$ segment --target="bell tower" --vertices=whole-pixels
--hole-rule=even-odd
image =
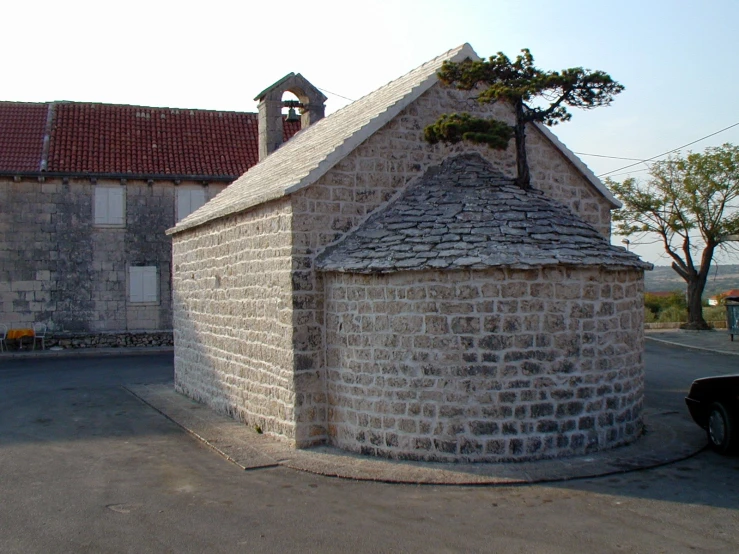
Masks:
[[[289,107],[292,114],[295,107],[301,110],[301,130],[306,128],[324,117],[326,97],[300,74],[290,73],[257,95],[254,100],[258,101],[259,157],[260,162],[282,145],[284,133],[282,111],[283,107]],[[282,101],[283,92],[290,92],[297,97],[299,101]]]

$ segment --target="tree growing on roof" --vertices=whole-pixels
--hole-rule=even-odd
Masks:
[[[620,183],[607,179],[607,184],[624,206],[613,215],[620,235],[656,235],[672,262],[672,268],[687,284],[688,323],[684,327],[697,330],[709,328],[703,317],[701,301],[712,261],[717,249],[728,246],[730,240],[737,240],[739,231],[739,147],[725,143],[722,147],[709,148],[703,153],[689,153],[686,157],[678,156],[651,165],[649,178],[645,183],[629,178]]]
[[[501,52],[485,60],[474,61],[469,59],[459,62],[445,62],[437,75],[443,83],[462,90],[482,89],[476,100],[483,104],[490,104],[500,101],[506,101],[512,106],[515,114],[515,125],[511,126],[498,120],[477,118],[467,113],[442,115],[436,122],[425,129],[425,139],[432,144],[439,142],[455,143],[465,140],[499,149],[506,149],[511,137],[515,137],[517,168],[517,184],[523,188],[530,188],[530,175],[526,151],[525,123],[538,122],[551,126],[571,118],[566,106],[588,109],[609,105],[615,96],[625,88],[605,73],[576,67],[557,71],[545,71],[534,66],[534,58],[528,49],[523,49],[514,62]],[[545,105],[530,105],[530,103],[542,101]]]

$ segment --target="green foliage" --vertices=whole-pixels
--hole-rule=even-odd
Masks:
[[[660,311],[657,317],[657,321],[662,323],[673,322],[678,322],[683,323],[687,322],[688,318],[688,313],[685,308],[681,308],[674,306],[672,306]]]
[[[675,292],[668,296],[657,295],[649,293],[644,294],[645,318],[645,322],[683,322],[687,320],[687,306],[685,296],[679,292]]]
[[[687,306],[685,296],[679,292],[675,292],[668,296],[657,295],[648,293],[644,294],[645,318],[645,322],[683,322],[687,321]]]
[[[495,149],[505,149],[513,135],[513,128],[503,122],[472,117],[469,113],[455,114],[457,113],[443,115],[433,124],[424,129],[424,139],[431,144],[435,144],[441,141],[449,143],[457,143],[463,140],[479,144],[485,144]]]
[[[607,179],[606,184],[623,204],[622,209],[614,213],[613,219],[620,234],[627,236],[636,235],[656,235],[666,252],[673,261],[672,267],[687,284],[690,323],[701,327],[706,325],[701,310],[701,299],[715,251],[725,245],[724,237],[739,233],[739,148],[730,144],[709,148],[703,153],[689,153],[686,157],[678,156],[651,165],[649,179],[644,183],[631,178],[618,182]]]
[[[657,295],[649,293],[645,293],[644,297],[645,319],[645,323],[653,323],[686,322],[688,318],[687,303],[684,293],[676,292],[668,296]],[[726,308],[723,306],[704,306],[702,309],[703,316],[706,321],[720,321],[725,319],[726,315]]]
[[[685,243],[691,233],[702,239],[702,243],[718,246],[723,236],[739,233],[739,212],[733,211],[739,198],[739,148],[725,143],[722,147],[708,148],[704,154],[690,153],[685,157],[678,156],[664,161],[654,163],[650,168],[650,178],[644,183],[631,178],[619,183],[607,178],[606,183],[625,206],[613,214],[620,234],[653,233],[659,236],[671,256],[683,250]]]
[[[712,306],[704,307],[703,310],[704,318],[708,321],[721,321],[726,319],[726,307],[722,305],[723,306]]]
[[[609,105],[614,96],[625,89],[604,71],[593,71],[579,67],[555,71],[545,71],[535,66],[533,56],[529,49],[523,49],[513,62],[502,51],[486,60],[475,61],[468,59],[458,63],[446,61],[438,73],[442,82],[463,90],[472,90],[479,86],[485,87],[477,98],[480,103],[492,103],[503,100],[513,105],[541,98],[550,103],[546,108],[528,106],[523,116],[526,122],[540,122],[550,125],[572,118],[565,106],[587,109]]]
[[[625,88],[612,79],[607,73],[575,67],[558,71],[545,71],[535,66],[533,57],[529,49],[523,49],[513,62],[501,51],[487,60],[465,60],[461,62],[444,62],[438,74],[441,82],[462,90],[481,90],[476,98],[479,103],[486,104],[504,101],[512,106],[516,121],[512,134],[507,132],[510,127],[504,123],[489,119],[489,127],[478,130],[484,120],[464,114],[460,116],[454,114],[442,116],[438,121],[425,129],[425,139],[433,144],[440,141],[451,143],[465,140],[488,145],[497,149],[505,149],[512,135],[516,137],[517,183],[527,189],[530,185],[530,173],[526,156],[525,135],[525,124],[532,122],[540,122],[547,125],[553,125],[572,118],[566,107],[586,109],[609,105],[617,94]],[[528,105],[532,100],[543,100],[549,104],[543,107]]]
[[[685,311],[687,307],[685,296],[679,292],[675,292],[667,296],[657,295],[649,293],[645,293],[644,298],[644,302],[645,308],[657,315],[662,311],[671,308],[677,308]]]

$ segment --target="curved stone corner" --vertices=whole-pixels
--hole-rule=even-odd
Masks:
[[[437,272],[402,272],[379,275],[326,273],[328,430],[330,445],[350,451],[393,459],[445,462],[484,462],[523,461],[579,455],[627,444],[637,439],[642,432],[643,374],[643,337],[641,304],[642,276],[640,270],[607,271],[599,268],[554,268]]]

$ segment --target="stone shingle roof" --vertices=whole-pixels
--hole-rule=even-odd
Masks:
[[[59,102],[34,104],[0,101],[0,172],[47,172],[79,175],[88,173],[101,174],[168,175],[236,178],[258,162],[258,121],[256,113],[161,108],[93,103]],[[285,122],[284,139],[288,139],[300,130],[300,123]],[[48,146],[44,154],[44,140]]]
[[[651,269],[651,264],[644,263],[634,254],[612,245],[590,225],[582,221],[567,208],[538,191],[521,189],[476,153],[456,156],[429,170],[396,200],[369,217],[367,221],[337,244],[326,249],[316,260],[317,268],[329,271],[361,273],[383,273],[404,270],[443,269],[482,269],[494,267],[528,268],[562,264],[567,265]]]
[[[299,133],[295,137],[239,178],[212,200],[169,230],[170,235],[286,195],[306,187],[315,182],[332,167],[424,93],[437,82],[436,74],[445,60],[460,61],[468,57],[478,59],[471,45],[464,44],[426,63],[400,78],[388,84],[321,120]]]

